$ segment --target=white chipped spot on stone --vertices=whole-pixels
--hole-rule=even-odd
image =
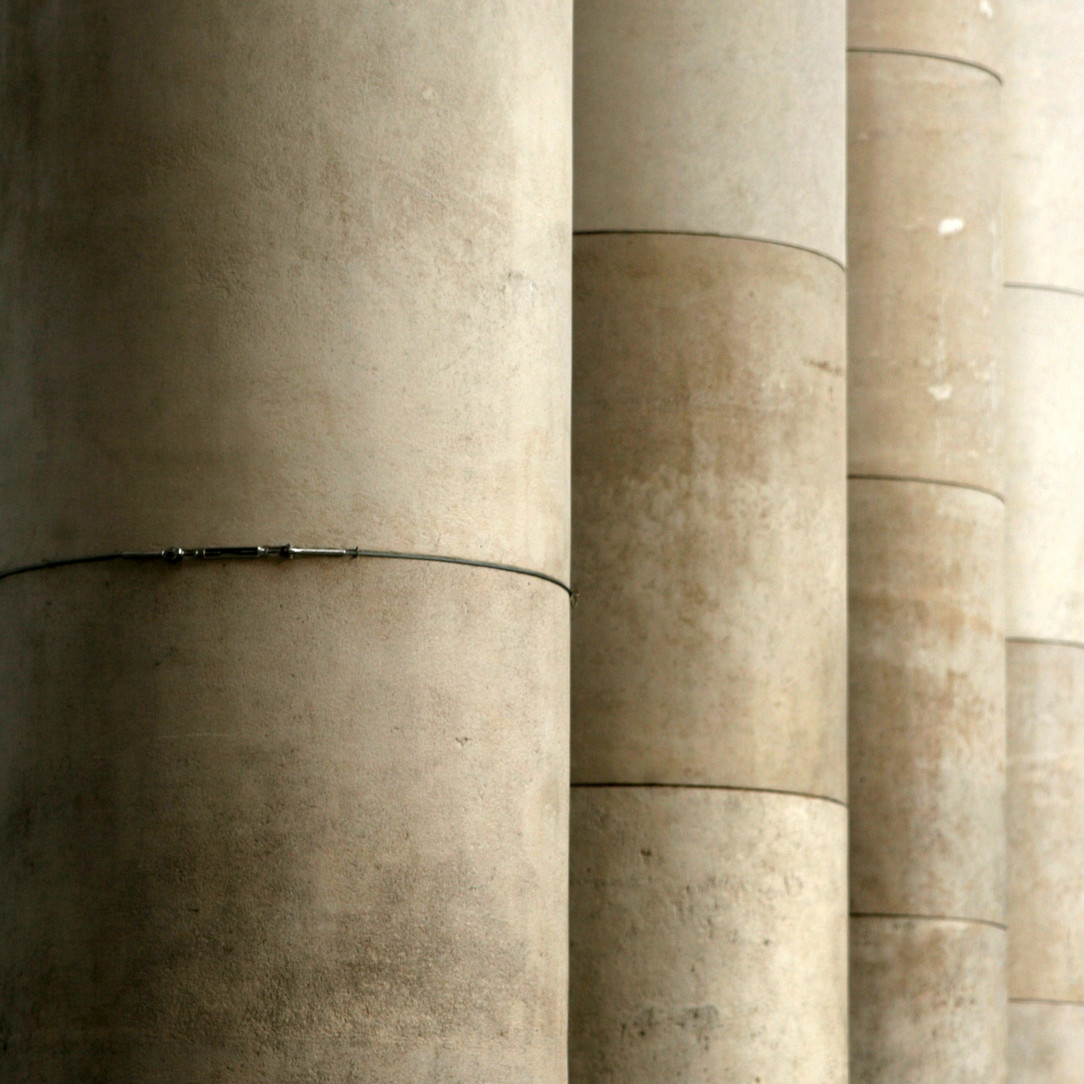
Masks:
[[[956,234],[962,231],[965,226],[964,220],[959,218],[945,218],[939,223],[938,230],[939,234],[944,237]]]
[[[980,0],[979,6],[979,10],[982,15],[988,19],[993,19],[994,15],[994,10],[989,0]]]
[[[928,389],[929,394],[937,401],[942,402],[947,400],[951,397],[953,389],[951,385],[947,384],[932,385]]]

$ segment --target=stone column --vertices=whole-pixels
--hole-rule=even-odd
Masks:
[[[568,533],[571,4],[564,0],[515,5],[163,0],[26,2],[5,4],[0,31],[0,570],[128,550],[268,543],[400,551],[410,558],[101,561],[5,576],[0,587],[0,1077],[10,1082],[427,1081],[564,1081],[566,1072],[567,592]]]
[[[573,747],[570,1054],[573,1081],[775,1080],[798,1084],[838,1084],[846,1079],[844,360],[844,4],[820,0],[581,0],[576,7],[573,545],[578,604],[573,614]]]
[[[1007,542],[1009,777],[1009,970],[1010,1074],[1013,1084],[1076,1084],[1084,1061],[1084,425],[1084,163],[1079,159],[1084,132],[1084,9],[1069,0],[1012,0],[1006,3],[1006,207]]]
[[[849,759],[851,798],[851,1067],[853,1084],[906,1080],[910,1084],[994,1084],[1005,1079],[1004,708],[1003,516],[1000,407],[999,91],[996,10],[984,0],[910,3],[857,0],[850,7],[848,242],[849,273],[850,665]]]

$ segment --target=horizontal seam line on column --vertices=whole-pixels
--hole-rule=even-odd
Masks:
[[[1022,997],[1010,997],[1007,999],[1011,1003],[1030,1003],[1071,1006],[1084,1008],[1084,1001],[1064,999]]]
[[[278,558],[285,559],[308,558],[370,558],[445,563],[512,573],[542,580],[559,587],[573,598],[575,594],[571,587],[545,572],[483,560],[450,556],[352,548],[295,547],[288,544],[275,546],[173,548],[143,551],[124,551],[43,561],[0,571],[0,580],[27,573],[80,565],[116,561],[150,562],[155,560],[176,565],[186,560],[233,560]]]
[[[1031,644],[1042,646],[1058,646],[1079,649],[1084,649],[1084,642],[1061,639],[1053,639],[1033,637],[1010,636],[1006,635],[1006,643]]]
[[[999,85],[1003,85],[1003,78],[998,72],[977,62],[945,54],[885,47],[856,47],[847,48],[847,53],[882,55],[893,55],[940,61],[977,70],[995,79]]]
[[[1007,925],[990,920],[978,918],[970,918],[958,916],[899,913],[861,912],[853,911],[849,913],[851,918],[868,918],[898,920],[940,921],[982,925],[1003,931],[1007,931]]]
[[[1049,284],[1042,284],[1011,281],[1003,282],[1003,288],[1030,290],[1050,292],[1077,297],[1084,297],[1084,289],[1073,288]]]
[[[829,796],[778,789],[731,785],[692,783],[624,782],[571,782],[571,788],[623,788],[711,790],[768,794],[828,802],[845,809],[849,807],[845,801]]]
[[[806,253],[827,260],[845,272],[845,264],[839,259],[817,249],[794,243],[769,239],[750,235],[688,230],[662,229],[590,229],[590,230],[573,230],[573,237],[590,236],[615,236],[628,235],[632,236],[645,235],[719,239],[726,240],[736,240],[782,247]]]
[[[962,489],[982,494],[993,498],[1004,504],[1005,500],[1003,495],[984,487],[967,483],[921,477],[902,476],[882,474],[851,473],[847,475],[848,480],[862,480],[900,482],[941,486]]]

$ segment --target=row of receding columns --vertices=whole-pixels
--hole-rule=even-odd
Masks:
[[[848,393],[850,648],[849,672],[851,1060],[853,1081],[965,1082],[992,1084],[1005,1079],[1005,897],[1004,514],[1001,403],[1000,79],[993,8],[973,2],[892,4],[857,0],[850,7],[848,155],[849,389]]]
[[[1084,10],[1070,0],[1013,0],[1005,5],[1005,278],[1007,477],[1007,616],[1009,796],[1008,811],[1009,869],[1009,1047],[1011,1084],[1069,1084],[1080,1079],[1084,1057],[1084,423],[1084,165],[1079,152],[1084,133]]]
[[[1084,531],[1081,518],[1084,304],[1079,164],[1081,19],[1070,0],[1012,0],[1003,54],[993,2],[895,3],[839,0],[577,0],[543,0],[530,4],[255,1],[9,4],[0,30],[0,573],[50,559],[211,544],[357,546],[403,557],[80,563],[0,578],[0,1076],[11,1081],[526,1081],[1001,1082],[1012,1082],[1073,1081],[1083,1043]],[[1008,898],[1006,903],[1006,574],[1008,586]],[[1009,246],[1001,274],[1001,175]]]

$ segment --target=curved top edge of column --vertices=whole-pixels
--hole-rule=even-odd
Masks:
[[[841,271],[846,272],[846,263],[830,253],[803,245],[786,241],[735,233],[722,233],[698,230],[666,229],[648,229],[586,229],[574,231],[573,238],[590,237],[653,235],[662,237],[669,236],[743,242],[751,244],[760,244],[781,247],[813,256],[831,263]]]
[[[992,489],[963,481],[894,475],[879,473],[865,473],[856,472],[847,474],[847,483],[866,482],[899,483],[916,485],[953,488],[991,498],[1004,506],[1006,502],[1003,494]]]
[[[815,793],[775,788],[736,784],[716,784],[700,782],[668,782],[635,780],[602,782],[598,781],[583,781],[573,777],[570,784],[573,789],[644,789],[706,791],[715,791],[773,796],[810,801],[828,802],[844,809],[848,808],[846,798],[824,793]]]
[[[846,17],[844,0],[763,0],[755,5],[728,0],[586,0],[575,8],[574,230],[663,229],[765,237],[846,259],[845,212]]]
[[[848,44],[861,48],[924,54],[947,59],[951,58],[983,68],[992,74],[1000,72],[1003,66],[1002,19],[999,9],[1007,0],[851,0],[848,6]]]
[[[1004,85],[1004,77],[999,71],[979,62],[948,54],[910,49],[874,46],[848,46],[848,55],[880,55],[931,61],[965,67],[979,72],[994,79],[1000,85]]]
[[[287,560],[319,558],[381,559],[449,564],[515,574],[544,581],[560,588],[574,600],[576,594],[570,586],[558,578],[543,571],[483,560],[446,555],[331,547],[297,547],[288,544],[275,546],[213,547],[192,548],[172,547],[160,550],[123,551],[67,558],[49,559],[26,565],[0,568],[0,581],[32,573],[86,565],[119,562],[151,563],[156,562],[175,564],[192,561],[224,561],[275,559]]]
[[[1057,294],[1062,296],[1076,298],[1084,298],[1084,287],[1075,287],[1050,283],[1040,283],[1021,281],[1006,281],[1002,284],[1004,289],[1037,291]]]

